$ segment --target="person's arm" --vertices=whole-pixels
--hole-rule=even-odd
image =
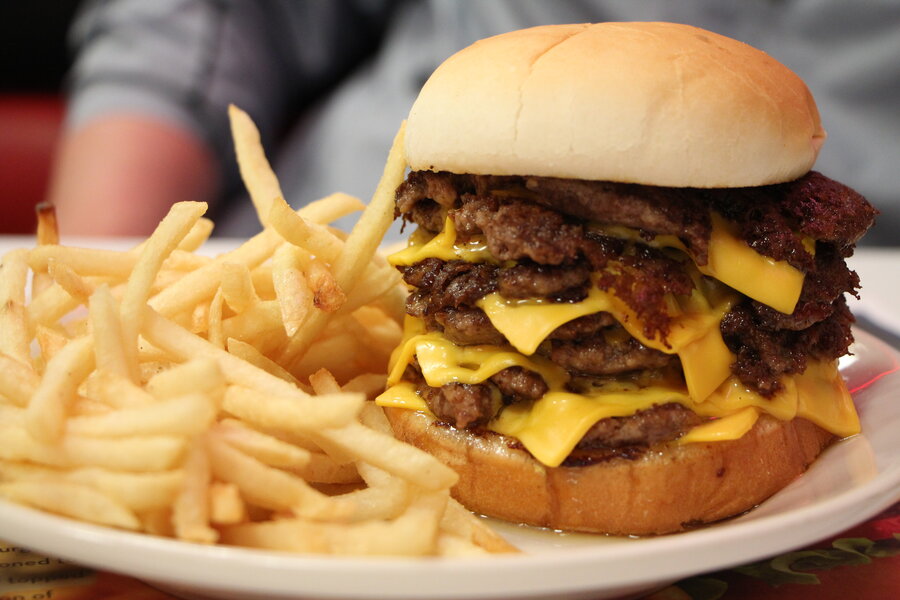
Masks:
[[[280,59],[278,49],[268,36],[287,37],[278,27],[276,5],[245,0],[119,0],[87,3],[70,33],[78,52],[69,79],[69,101],[66,120],[48,197],[57,207],[61,232],[68,235],[89,234],[142,235],[151,231],[174,202],[185,200],[215,201],[237,181],[226,108],[232,102],[248,111],[269,140],[280,122],[293,80],[291,63]]]
[[[61,142],[48,198],[55,204],[62,234],[76,235],[145,235],[151,232],[173,203],[186,200],[209,201],[214,197],[219,180],[213,153],[206,144],[185,130],[151,117],[140,115],[115,114],[97,118],[65,134]]]

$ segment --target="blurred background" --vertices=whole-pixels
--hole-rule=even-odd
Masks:
[[[858,190],[883,212],[864,244],[896,245],[900,237],[900,1],[786,0],[580,0],[548,2],[540,0],[153,0],[32,0],[0,4],[0,233],[29,233],[34,227],[33,205],[49,197],[64,205],[63,233],[132,235],[150,232],[169,202],[183,199],[210,200],[218,235],[249,235],[259,229],[249,204],[243,201],[228,137],[225,105],[235,101],[256,119],[289,201],[296,206],[339,189],[367,200],[379,176],[390,140],[428,74],[449,54],[481,37],[536,24],[613,20],[669,20],[701,26],[761,47],[801,75],[816,97],[829,137],[815,169]],[[124,115],[131,129],[127,139],[119,128],[98,128],[98,124]]]
[[[0,2],[0,127],[0,233],[31,233],[35,226],[34,205],[45,197],[53,153],[60,130],[64,110],[63,79],[71,64],[72,54],[66,44],[66,35],[79,4],[78,0],[31,0],[27,2]]]

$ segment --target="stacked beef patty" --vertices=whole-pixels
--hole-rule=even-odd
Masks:
[[[721,320],[722,337],[735,358],[731,370],[747,387],[769,398],[780,390],[782,376],[802,373],[810,360],[830,361],[844,354],[852,341],[851,318],[844,293],[856,294],[859,278],[844,264],[858,239],[870,227],[876,211],[855,191],[814,171],[793,182],[761,187],[716,189],[678,188],[527,176],[460,175],[445,172],[413,171],[396,192],[396,211],[404,220],[437,235],[451,218],[459,243],[475,238],[483,241],[494,260],[479,263],[431,258],[400,268],[411,289],[406,311],[458,345],[507,343],[475,302],[494,291],[508,299],[542,298],[552,302],[580,302],[594,285],[612,291],[638,316],[647,337],[665,339],[672,321],[666,304],[671,295],[689,295],[696,284],[684,264],[706,265],[713,210],[733,224],[739,237],[760,254],[788,263],[806,274],[795,312],[786,315],[744,296]],[[647,347],[626,332],[610,314],[601,311],[571,321],[554,330],[536,351],[569,372],[573,389],[607,377],[651,373],[681,373],[678,356]],[[482,428],[504,405],[538,399],[549,389],[538,373],[518,367],[504,369],[482,384],[451,383],[438,388],[428,387],[414,361],[406,372],[437,418],[459,428]],[[590,430],[573,453],[588,449],[633,449],[676,438],[701,421],[698,415],[673,402],[641,411],[632,416],[603,419]],[[647,245],[656,236],[676,236],[684,251]],[[608,226],[623,226],[639,233],[637,238],[613,237]]]

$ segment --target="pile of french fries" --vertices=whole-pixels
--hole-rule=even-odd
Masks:
[[[75,519],[204,544],[218,543],[300,552],[361,555],[459,555],[512,551],[506,542],[448,496],[457,475],[429,455],[394,439],[382,411],[369,400],[383,389],[388,356],[400,339],[404,292],[397,276],[376,250],[393,216],[393,192],[406,169],[398,133],[382,180],[369,205],[339,193],[295,211],[287,205],[263,151],[257,129],[246,114],[232,106],[230,113],[238,164],[263,226],[263,231],[230,252],[211,258],[198,251],[213,229],[202,203],[176,203],[149,238],[126,252],[60,246],[52,207],[40,212],[36,247],[7,252],[0,267],[0,497]],[[366,208],[349,236],[327,227],[331,220]]]

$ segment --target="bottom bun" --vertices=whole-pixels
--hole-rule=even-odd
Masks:
[[[457,471],[460,478],[452,494],[471,511],[509,521],[556,529],[626,535],[661,534],[675,532],[742,513],[762,502],[804,472],[835,436],[806,420],[781,421],[763,414],[752,429],[738,440],[708,443],[670,444],[651,447],[636,458],[613,458],[587,466],[547,467],[539,463],[512,438],[489,432],[476,434],[455,429],[425,414],[404,409],[388,408],[384,409],[398,438],[427,451]]]

